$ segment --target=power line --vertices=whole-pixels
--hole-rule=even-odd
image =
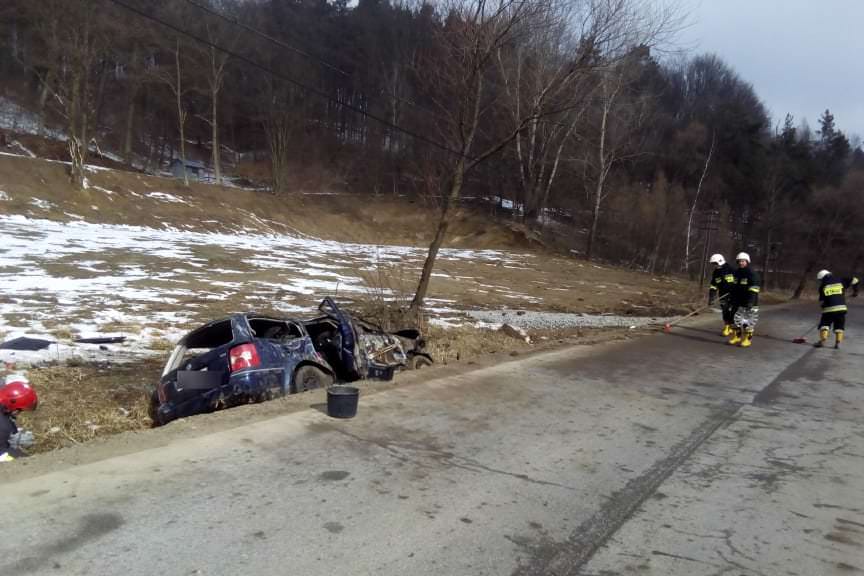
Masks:
[[[353,79],[353,75],[343,70],[336,65],[303,50],[290,45],[254,27],[242,22],[237,18],[229,16],[195,0],[183,0],[188,4],[210,15],[221,19],[226,22],[239,27],[278,46],[314,61],[326,68],[335,72],[348,79]],[[405,104],[425,113],[435,120],[441,120],[440,116],[433,111],[410,100],[391,95],[392,100]]]
[[[349,76],[349,74],[335,65],[328,62],[319,57],[300,49],[290,45],[259,30],[242,22],[237,18],[229,16],[221,12],[211,8],[194,0],[184,0],[189,4],[200,10],[254,34],[278,46],[314,61],[323,66],[343,76]]]
[[[418,141],[423,142],[447,153],[473,161],[473,158],[442,143],[402,127],[353,105],[338,101],[324,91],[317,89],[259,63],[254,60],[227,48],[221,46],[173,24],[143,11],[120,0],[107,0],[110,2],[141,17],[156,23],[173,31],[261,70],[270,75],[296,86],[308,93],[317,96],[360,115],[412,138]]]

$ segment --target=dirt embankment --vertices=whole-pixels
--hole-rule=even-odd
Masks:
[[[65,163],[0,154],[0,189],[6,192],[10,199],[0,203],[0,214],[17,214],[66,221],[77,217],[95,223],[174,228],[210,232],[296,233],[335,241],[395,245],[426,245],[434,233],[436,207],[434,201],[413,200],[395,196],[340,193],[325,191],[276,197],[267,191],[192,182],[187,189],[179,179],[159,177],[121,170],[95,169],[88,174],[89,189],[76,191],[70,184]],[[525,249],[530,247],[523,233],[491,220],[482,212],[465,208],[459,212],[452,225],[446,246],[473,248]]]

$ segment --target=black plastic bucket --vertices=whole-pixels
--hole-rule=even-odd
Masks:
[[[359,391],[358,387],[338,385],[328,387],[327,398],[327,412],[329,416],[336,418],[351,418],[355,416],[357,412],[359,397]]]

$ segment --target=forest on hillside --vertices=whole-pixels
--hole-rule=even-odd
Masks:
[[[801,290],[820,267],[844,274],[859,270],[864,254],[864,153],[860,140],[845,133],[827,108],[812,128],[803,119],[770,117],[754,88],[718,55],[685,53],[676,48],[676,36],[689,17],[667,4],[645,0],[443,0],[439,1],[327,0],[5,0],[0,7],[0,97],[34,113],[47,132],[64,134],[72,164],[70,177],[81,186],[88,157],[109,148],[135,169],[158,173],[173,160],[203,162],[217,182],[228,175],[266,184],[279,201],[291,202],[300,189],[335,187],[352,193],[415,195],[434,205],[438,232],[430,249],[426,281],[452,215],[464,201],[481,205],[496,217],[511,220],[537,237],[587,258],[615,262],[654,273],[700,272],[709,252],[749,251],[768,286]]]

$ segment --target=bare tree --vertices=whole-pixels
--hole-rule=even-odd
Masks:
[[[589,119],[591,131],[586,130],[583,139],[586,145],[583,156],[580,160],[583,167],[583,183],[591,213],[591,222],[586,244],[586,257],[589,261],[594,254],[602,206],[609,194],[607,184],[613,167],[642,153],[639,138],[650,109],[648,95],[626,95],[629,80],[628,62],[620,62],[610,69],[601,71],[598,80],[599,88],[594,112]]]
[[[536,220],[546,205],[559,168],[564,147],[576,128],[592,91],[589,80],[592,66],[593,40],[590,33],[586,36],[574,37],[571,21],[574,4],[553,1],[546,4],[542,14],[537,15],[545,24],[534,27],[535,33],[529,36],[523,44],[503,46],[497,50],[496,56],[504,88],[507,113],[513,125],[517,127],[526,124],[523,130],[517,131],[514,141],[514,148],[520,191],[519,203],[524,207],[524,218],[528,221]]]
[[[682,270],[687,271],[690,265],[690,250],[692,231],[692,224],[705,178],[708,172],[714,151],[716,140],[716,133],[712,132],[711,141],[702,172],[700,176],[693,200],[688,212],[684,259],[682,265]]]
[[[85,164],[87,160],[91,126],[93,122],[93,92],[100,72],[98,64],[105,49],[105,38],[100,24],[97,0],[44,0],[26,5],[42,43],[43,52],[34,71],[40,79],[45,94],[50,94],[50,98],[65,121],[67,130],[67,141],[71,163],[70,178],[79,189],[86,186]]]
[[[518,131],[514,143],[519,182],[526,220],[532,220],[547,204],[553,184],[561,166],[562,153],[570,138],[576,133],[585,110],[598,90],[597,71],[612,68],[619,59],[628,57],[636,45],[646,49],[666,41],[681,23],[675,11],[647,11],[635,0],[542,0],[532,32],[524,42],[514,46],[509,44],[498,50],[497,56],[504,87],[508,114],[517,127],[530,118],[523,130]]]
[[[167,86],[174,98],[177,114],[177,121],[179,136],[179,146],[180,158],[185,186],[189,186],[189,180],[186,168],[186,135],[185,130],[188,113],[184,102],[184,98],[189,89],[184,83],[183,66],[183,54],[181,41],[178,36],[174,41],[171,53],[173,60],[171,67],[161,66],[154,67],[151,71],[151,75],[166,86]]]
[[[493,60],[498,49],[528,29],[531,17],[537,13],[538,5],[525,0],[452,0],[441,7],[447,19],[438,30],[439,37],[415,71],[422,82],[426,93],[435,106],[440,140],[449,148],[443,158],[439,157],[440,169],[435,171],[437,181],[431,186],[443,199],[434,236],[428,250],[411,308],[415,312],[422,308],[438,253],[443,243],[467,173],[506,146],[522,128],[521,124],[503,134],[495,135],[480,134],[492,115],[492,105],[487,101],[489,78],[495,69]]]
[[[198,118],[210,127],[212,148],[211,159],[216,182],[221,183],[222,175],[220,129],[220,96],[225,84],[226,75],[231,59],[228,51],[233,51],[240,37],[238,28],[232,31],[220,25],[208,22],[204,26],[204,36],[210,45],[194,44],[195,59],[203,73],[206,96],[210,102],[209,114],[198,115]],[[220,45],[228,50],[218,50],[212,45]]]

